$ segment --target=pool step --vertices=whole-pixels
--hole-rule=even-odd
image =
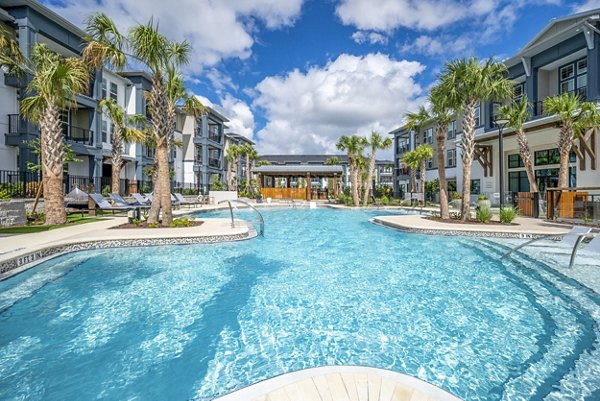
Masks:
[[[581,286],[573,280],[565,277],[559,272],[520,253],[512,262],[504,262],[505,266],[535,293],[546,292],[546,296],[540,298],[555,300],[540,306],[548,311],[553,321],[560,315],[563,321],[561,326],[554,329],[553,336],[544,353],[520,375],[509,380],[504,387],[504,399],[524,398],[554,400],[571,399],[591,399],[600,389],[600,334],[596,323],[600,317],[600,296]],[[499,257],[509,248],[488,240],[477,240],[483,245]],[[570,323],[565,326],[565,317]]]

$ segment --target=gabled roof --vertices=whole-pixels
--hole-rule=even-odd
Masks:
[[[504,61],[509,67],[521,62],[521,57],[530,57],[568,38],[581,33],[581,26],[586,24],[589,21],[600,21],[600,8],[570,15],[564,17],[553,19],[532,39],[515,55]]]
[[[35,0],[2,0],[2,7],[7,8],[24,6],[29,7],[45,17],[55,22],[71,33],[82,38],[86,37],[86,33],[81,29],[52,10]]]

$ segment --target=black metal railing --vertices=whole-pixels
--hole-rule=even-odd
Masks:
[[[208,165],[211,167],[216,168],[220,168],[220,160],[215,158],[209,158],[208,161]]]
[[[180,193],[183,195],[200,195],[202,192],[202,187],[200,184],[196,183],[174,183],[172,188],[172,192],[176,193]]]
[[[18,134],[22,127],[22,121],[19,114],[9,114],[8,117],[8,134]]]
[[[548,97],[533,103],[533,116],[535,117],[539,116],[544,115],[544,100],[548,98]],[[562,93],[571,93],[579,97],[580,100],[585,101],[587,100],[587,87],[582,87],[577,89]],[[553,96],[548,96],[550,97],[559,96],[555,95]]]
[[[25,171],[18,171],[0,170],[0,190],[5,191],[7,195],[13,198],[32,198],[36,196],[37,190],[39,185],[40,177],[37,172]]]
[[[79,143],[91,146],[93,145],[93,131],[83,128],[63,123],[62,127],[65,138],[68,141]]]

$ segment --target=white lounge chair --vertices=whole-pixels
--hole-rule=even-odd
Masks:
[[[572,249],[569,267],[570,269],[573,265],[578,246],[583,239],[591,233],[591,228],[578,226],[574,226],[567,234],[553,234],[542,237],[534,238],[514,248],[504,255],[503,258],[510,257],[512,253],[533,243],[540,240],[562,236],[561,240],[558,242],[558,246],[565,248]]]
[[[195,206],[201,204],[199,201],[190,201],[186,199],[179,193],[175,193],[172,195],[174,195],[180,206],[181,205],[186,205]]]

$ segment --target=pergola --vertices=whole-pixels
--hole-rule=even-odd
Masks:
[[[343,171],[342,166],[336,165],[268,165],[254,168],[253,173],[257,174],[257,181],[260,186],[262,196],[266,198],[269,197],[275,199],[300,199],[305,200],[322,199],[326,199],[328,195],[337,196],[341,186]],[[316,186],[311,185],[313,177],[321,180],[325,178],[333,180],[333,188],[324,188],[322,185]],[[301,179],[306,179],[306,187],[297,187]]]

